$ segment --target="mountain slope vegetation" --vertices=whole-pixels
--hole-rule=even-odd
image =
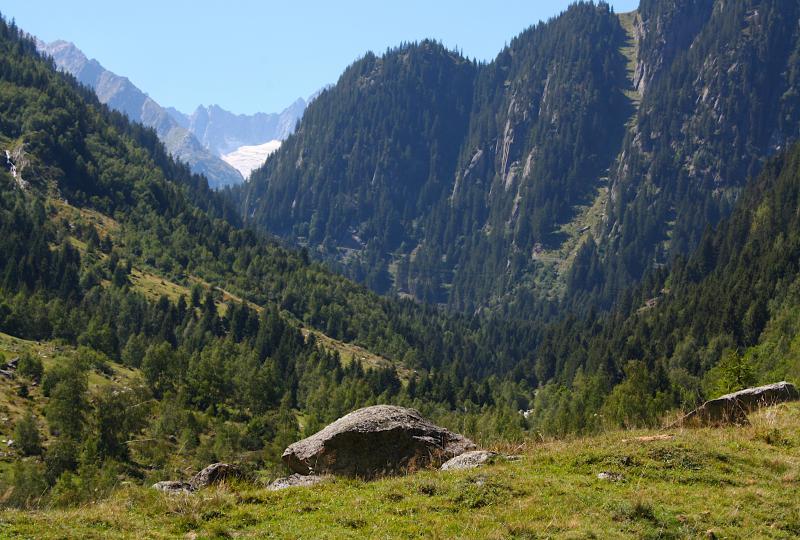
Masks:
[[[444,537],[449,538],[569,538],[580,537],[627,538],[795,538],[800,532],[800,518],[796,503],[800,441],[797,404],[780,406],[755,416],[751,427],[695,430],[656,434],[642,431],[615,431],[599,436],[563,441],[531,442],[513,450],[521,454],[519,461],[494,465],[475,471],[425,471],[399,478],[386,478],[371,482],[341,479],[317,486],[273,492],[253,482],[230,483],[209,489],[201,496],[165,496],[145,487],[127,486],[97,504],[76,509],[48,509],[34,512],[6,511],[0,531],[12,537],[64,538],[66,529],[72,537],[169,538],[196,534],[199,538],[235,536],[245,538],[283,537],[372,538]]]
[[[102,106],[92,92],[39,56],[32,40],[4,20],[0,26],[0,143],[11,155],[0,174],[0,277],[0,328],[12,344],[0,353],[19,356],[24,366],[15,382],[4,381],[5,436],[22,424],[34,441],[21,452],[45,457],[15,462],[22,475],[77,499],[88,496],[103,474],[160,475],[187,464],[252,455],[254,466],[275,466],[277,453],[303,429],[312,431],[355,406],[380,401],[413,403],[453,422],[470,421],[487,435],[522,428],[512,411],[529,401],[528,385],[489,375],[511,369],[519,352],[504,341],[505,331],[518,334],[521,347],[528,331],[500,323],[486,328],[469,319],[449,318],[411,303],[382,299],[258,235],[238,227],[237,215],[205,182],[169,156],[155,133]],[[339,350],[360,351],[353,341],[387,357],[377,365],[339,356]],[[12,504],[27,504],[20,484]],[[466,404],[470,414],[453,414],[456,405]],[[105,378],[109,384],[88,384]]]
[[[782,71],[769,86],[751,71],[742,100],[764,100],[764,132],[745,121],[739,128],[747,155],[734,160],[730,183],[694,183],[702,149],[710,151],[708,173],[725,165],[730,155],[717,128],[707,133],[708,144],[695,148],[686,126],[671,126],[680,160],[667,166],[668,151],[655,130],[648,135],[659,161],[640,153],[636,166],[678,171],[672,179],[630,174],[632,200],[621,196],[629,158],[662,93],[676,80],[694,84],[697,64],[712,78],[738,71],[714,62],[711,50],[726,51],[708,28],[716,20],[728,39],[743,34],[731,21],[755,20],[733,55],[745,67],[793,42],[792,12],[765,0],[756,17],[736,1],[703,12],[703,3],[676,4],[670,13],[651,3],[622,23],[606,4],[582,3],[520,36],[492,64],[476,64],[432,41],[406,45],[352,64],[339,83],[314,101],[297,131],[255,176],[247,190],[220,194],[209,189],[206,179],[170,157],[155,133],[101,104],[93,92],[57,69],[15,25],[0,21],[0,148],[6,155],[0,183],[0,364],[19,356],[14,378],[0,378],[0,434],[16,441],[0,458],[2,504],[9,506],[68,506],[114,495],[120,482],[149,483],[219,460],[239,461],[255,476],[271,478],[283,471],[277,458],[285,445],[359,406],[385,402],[416,407],[436,421],[485,443],[515,444],[552,434],[595,433],[611,427],[657,426],[677,410],[749,384],[785,379],[798,382],[800,146],[792,143],[792,92],[792,70]],[[392,296],[382,297],[310,260],[313,254],[327,256],[342,270],[377,288],[449,304],[455,311]],[[705,228],[696,238],[674,223],[657,227],[682,202],[712,209],[684,229]],[[658,245],[664,253],[634,271],[617,262]],[[295,252],[248,225],[267,227],[306,246]],[[671,530],[680,531],[671,512],[630,510],[652,525],[664,513]],[[670,260],[657,229],[683,243]],[[692,123],[690,91],[680,87],[688,111],[675,121]],[[667,53],[656,55],[645,44],[674,40]],[[649,532],[654,526],[637,522],[628,533]],[[675,207],[663,214],[658,192]],[[775,62],[791,64],[796,56],[776,56]],[[766,445],[785,448],[768,433]],[[720,483],[732,473],[720,464]]]
[[[578,302],[599,297],[606,306],[627,286],[653,267],[669,263],[676,255],[685,255],[697,245],[708,224],[714,224],[729,214],[745,183],[760,172],[766,159],[784,149],[800,135],[797,92],[800,5],[797,1],[741,0],[731,2],[707,1],[643,1],[638,13],[636,33],[640,36],[636,80],[642,102],[626,136],[623,148],[610,176],[611,189],[605,225],[595,254],[588,247],[580,260],[583,269],[593,265],[598,271],[592,275],[577,270],[569,280]]]
[[[630,426],[657,422],[661,411],[674,407],[689,408],[703,396],[718,395],[755,383],[787,379],[796,381],[800,375],[800,364],[796,350],[798,331],[798,279],[800,275],[797,211],[800,200],[800,145],[795,144],[791,150],[769,162],[762,174],[746,188],[732,215],[715,230],[708,229],[691,256],[678,258],[669,272],[662,268],[650,272],[639,288],[627,290],[614,312],[602,319],[569,317],[544,332],[536,367],[537,379],[553,381],[538,391],[532,417],[541,430],[567,432],[599,424],[599,415]]]

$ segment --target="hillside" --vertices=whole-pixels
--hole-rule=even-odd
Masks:
[[[576,305],[594,297],[609,305],[626,287],[652,269],[670,263],[674,257],[688,254],[699,242],[709,224],[713,225],[730,214],[743,187],[760,172],[766,160],[787,148],[800,134],[797,93],[800,4],[795,0],[679,1],[643,0],[633,30],[639,41],[635,80],[642,101],[633,122],[629,123],[622,148],[610,174],[611,194],[595,263],[599,270],[596,275],[574,274],[569,281]]]
[[[527,442],[512,449],[522,457],[519,461],[462,472],[429,471],[371,482],[338,479],[331,484],[269,492],[258,483],[241,482],[210,489],[202,494],[169,496],[147,488],[122,486],[107,500],[79,509],[51,509],[32,512],[6,511],[1,514],[0,533],[6,537],[69,538],[227,538],[306,538],[310,537],[341,538],[586,538],[794,538],[800,535],[800,517],[796,502],[800,472],[800,406],[794,404],[768,409],[753,417],[751,426],[740,428],[681,430],[667,432],[621,431],[566,441]],[[611,473],[612,480],[598,478],[599,473]]]
[[[122,535],[218,534],[292,526],[303,532],[324,523],[335,534],[370,535],[378,522],[399,535],[523,536],[563,534],[695,536],[709,529],[790,536],[798,526],[789,501],[797,476],[795,405],[742,430],[680,431],[675,438],[633,444],[619,428],[654,428],[705,399],[757,383],[800,379],[800,145],[792,141],[792,70],[728,81],[738,70],[712,59],[724,52],[740,67],[773,57],[778,64],[797,59],[776,54],[792,43],[795,12],[765,1],[757,17],[737,0],[721,8],[693,1],[667,12],[648,2],[639,13],[618,17],[604,4],[578,3],[561,16],[524,32],[491,64],[478,64],[429,40],[361,58],[313,102],[295,134],[257,171],[247,190],[220,193],[169,154],[156,132],[103,105],[94,92],[38,54],[33,39],[0,17],[0,352],[0,435],[15,442],[0,450],[0,526],[22,535],[62,519],[91,536],[99,526]],[[279,458],[283,448],[357,407],[381,403],[408,406],[485,446],[520,447],[526,459],[492,469],[499,480],[473,484],[458,475],[442,479],[431,472],[369,484],[341,481],[301,495],[267,495],[263,482],[287,472]],[[671,132],[672,156],[652,115],[663,96],[682,100],[695,93],[696,69],[723,87],[748,90],[713,99],[741,115],[741,103],[765,103],[761,119],[737,120],[746,153],[731,157],[723,140],[729,123],[681,123],[712,114],[691,99]],[[252,481],[196,499],[165,499],[141,487],[223,460],[241,464]],[[647,237],[670,212],[688,212],[703,231],[663,262],[667,248],[649,264]],[[677,173],[657,181],[651,173],[634,174],[624,190],[628,151],[641,143],[659,159],[636,158],[631,164]],[[430,300],[428,304],[372,292],[311,259],[314,254],[378,289]],[[350,506],[333,518],[314,509],[333,505],[314,493],[341,497]],[[639,264],[640,279],[623,269],[616,249]],[[730,163],[729,180],[709,183],[707,175]],[[595,474],[605,471],[623,474],[623,482],[600,483]],[[279,244],[264,228],[297,242],[299,250]],[[667,236],[679,241],[683,224],[667,223]],[[731,500],[756,510],[734,515]],[[720,39],[743,40],[729,52]],[[691,213],[697,202],[710,213]]]

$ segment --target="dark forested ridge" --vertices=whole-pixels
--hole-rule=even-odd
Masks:
[[[308,110],[296,133],[241,191],[242,204],[248,221],[307,246],[323,257],[337,261],[347,274],[379,291],[395,290],[429,302],[445,302],[459,308],[474,308],[511,292],[537,264],[532,258],[538,245],[559,243],[556,226],[573,218],[573,205],[591,200],[617,149],[631,107],[622,92],[626,89],[625,59],[619,50],[627,37],[607,5],[578,4],[556,20],[532,28],[518,37],[489,65],[475,64],[433,42],[407,45],[377,57],[371,53],[346,70],[336,86],[324,92]]]
[[[390,291],[468,311],[485,307],[529,318],[542,314],[542,300],[566,300],[574,309],[594,303],[607,308],[622,291],[649,271],[694,248],[706,227],[727,216],[746,181],[758,173],[766,159],[798,137],[797,113],[798,3],[794,0],[668,0],[643,2],[638,12],[617,16],[606,4],[577,3],[558,17],[519,34],[491,63],[475,65],[433,43],[413,44],[356,62],[309,110],[296,135],[237,193],[245,220],[301,245],[380,293]]]
[[[392,285],[387,266],[393,251],[409,252],[419,241],[420,220],[450,195],[456,160],[470,111],[471,91],[477,69],[476,65],[432,41],[398,47],[381,57],[369,54],[346,70],[336,87],[322,92],[307,111],[298,131],[284,143],[286,150],[261,170],[244,195],[249,221],[282,235],[333,253],[341,253],[351,275],[371,284],[373,288],[384,292]]]

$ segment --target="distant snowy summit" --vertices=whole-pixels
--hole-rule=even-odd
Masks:
[[[169,107],[168,112],[177,123],[191,131],[203,145],[221,155],[230,153],[243,146],[261,145],[269,141],[282,141],[294,132],[297,123],[302,116],[307,106],[306,100],[300,98],[280,113],[258,113],[250,115],[232,113],[216,105],[197,107],[191,116]]]
[[[216,105],[198,107],[190,116],[170,107],[162,107],[128,79],[107,70],[95,59],[90,59],[73,43],[59,40],[51,43],[37,42],[39,50],[53,59],[59,69],[73,75],[82,83],[92,88],[101,102],[125,114],[132,120],[153,128],[172,155],[188,164],[193,172],[205,175],[211,187],[217,188],[240,183],[256,168],[292,133],[309,103],[301,97],[280,113],[234,114]]]
[[[260,145],[242,146],[231,152],[222,156],[223,160],[239,171],[244,178],[248,179],[252,171],[260,166],[265,162],[267,157],[276,151],[280,148],[282,141],[278,140],[273,140]]]

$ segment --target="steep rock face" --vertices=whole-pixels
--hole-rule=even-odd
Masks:
[[[604,6],[576,5],[559,17],[522,33],[479,74],[469,129],[457,170],[456,185],[443,222],[458,224],[436,232],[441,240],[426,242],[418,259],[427,260],[425,249],[444,252],[453,272],[448,302],[456,308],[470,310],[495,302],[503,303],[534,281],[533,277],[542,269],[536,254],[543,248],[558,248],[564,240],[559,227],[575,218],[574,206],[588,203],[599,187],[622,142],[625,122],[633,110],[624,93],[629,84],[625,70],[625,59],[619,50],[627,38],[616,17]],[[411,264],[410,275],[425,268]]]
[[[49,44],[39,43],[38,48],[52,57],[60,69],[75,76],[80,82],[94,89],[100,101],[108,106],[125,114],[132,120],[153,128],[173,156],[189,164],[193,172],[206,176],[212,188],[241,183],[243,179],[239,172],[212,152],[208,151],[186,128],[180,126],[167,111],[124,77],[115,74],[107,70],[96,60],[87,58],[74,44],[63,41],[57,41]]]
[[[435,465],[475,448],[474,443],[468,439],[433,424],[424,418],[416,410],[396,406],[378,405],[357,410],[341,418],[314,435],[289,446],[283,454],[283,460],[293,471],[305,475],[330,474],[370,478],[383,474],[396,474],[408,469],[424,467],[431,463]]]
[[[679,0],[668,2],[653,0],[642,0],[639,6],[636,29],[640,50],[638,61],[635,70],[635,86],[640,93],[644,94],[648,83],[663,70],[669,67],[677,55],[691,44],[711,16],[714,0]]]
[[[798,52],[800,45],[800,4],[795,0],[688,0],[644,1],[641,8],[638,84],[645,93],[610,177],[612,186],[600,251],[606,255],[587,257],[580,267],[604,268],[593,276],[579,271],[570,282],[575,291],[593,291],[611,301],[620,287],[640,278],[648,269],[668,263],[675,255],[688,253],[698,242],[704,230],[728,214],[744,183],[760,171],[765,159],[798,137]]]

